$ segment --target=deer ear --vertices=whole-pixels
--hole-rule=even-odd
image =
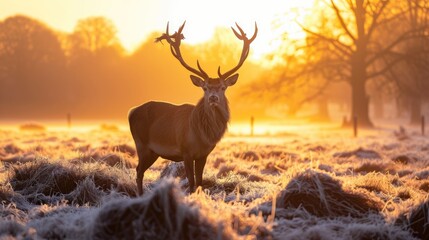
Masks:
[[[237,82],[239,75],[240,74],[235,74],[229,77],[225,80],[225,84],[228,86],[232,86]]]
[[[203,80],[200,78],[196,76],[192,75],[190,75],[190,79],[191,78],[193,84],[198,87],[203,87],[204,85],[204,80]]]

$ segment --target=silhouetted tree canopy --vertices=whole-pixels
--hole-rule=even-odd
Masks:
[[[71,46],[72,54],[78,54],[79,52],[83,52],[98,53],[103,50],[111,48],[115,48],[119,51],[123,50],[117,37],[117,30],[113,23],[108,19],[104,17],[90,17],[85,19],[79,20],[73,32],[70,37]]]
[[[29,104],[40,107],[36,110],[41,114],[54,111],[59,107],[58,97],[63,95],[65,83],[64,78],[66,60],[60,43],[55,33],[43,24],[33,19],[23,16],[13,16],[0,23],[0,101],[2,116],[6,111],[10,114],[21,115]]]

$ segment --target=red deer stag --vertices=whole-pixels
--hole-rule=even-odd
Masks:
[[[225,96],[225,90],[236,83],[239,75],[234,73],[241,67],[248,55],[252,41],[256,38],[258,29],[256,23],[254,35],[249,39],[241,28],[236,24],[239,32],[232,28],[233,32],[237,38],[243,41],[243,46],[241,56],[237,65],[229,71],[222,74],[219,66],[217,78],[210,78],[197,61],[198,70],[190,66],[184,61],[180,49],[181,40],[185,38],[182,33],[185,23],[174,34],[170,35],[167,23],[166,33],[156,39],[156,43],[165,39],[169,43],[172,55],[188,70],[195,75],[190,76],[192,82],[195,86],[200,87],[204,90],[204,95],[196,106],[188,104],[178,105],[162,102],[147,102],[130,110],[128,118],[131,132],[135,143],[139,161],[136,169],[137,173],[136,181],[139,196],[143,194],[143,180],[145,171],[160,157],[178,162],[184,161],[186,175],[188,180],[190,191],[194,192],[194,185],[196,179],[196,186],[201,186],[203,170],[205,166],[207,157],[225,133],[230,116],[228,102]],[[195,162],[195,175],[194,172],[194,160]]]

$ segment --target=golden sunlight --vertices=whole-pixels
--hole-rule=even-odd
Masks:
[[[0,2],[0,19],[17,14],[22,14],[39,19],[58,30],[66,32],[72,32],[78,20],[92,16],[102,16],[112,20],[117,28],[119,40],[129,52],[134,51],[151,33],[156,31],[160,32],[165,30],[166,23],[170,22],[171,29],[177,29],[186,19],[187,23],[185,33],[187,43],[195,44],[210,40],[216,28],[234,26],[235,22],[239,23],[247,33],[253,31],[253,23],[257,22],[259,29],[259,35],[253,46],[252,53],[253,60],[261,59],[265,55],[276,50],[281,42],[280,38],[284,31],[288,31],[288,37],[297,38],[303,37],[303,33],[294,20],[302,20],[304,11],[313,5],[314,0],[296,1],[280,1],[276,0],[254,1],[232,1],[224,0],[203,2],[195,0],[176,1],[172,0],[154,1],[144,1],[128,0],[124,1],[102,0],[85,1],[81,0],[70,0],[62,1],[43,0],[39,1],[14,1]],[[275,27],[275,21],[280,16],[284,17],[285,13],[289,22],[279,29]]]
[[[213,0],[0,0],[0,238],[11,239],[190,239],[309,239],[332,235],[337,239],[429,239],[429,140],[427,124],[429,117],[429,75],[427,65],[429,42],[429,0]]]

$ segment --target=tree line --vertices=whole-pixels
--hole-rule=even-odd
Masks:
[[[9,17],[0,22],[0,119],[65,119],[68,113],[74,118],[85,119],[103,118],[125,119],[129,108],[149,100],[160,100],[180,103],[187,102],[196,102],[201,95],[189,80],[189,74],[173,58],[168,47],[152,42],[159,33],[154,33],[132,53],[126,53],[117,36],[116,26],[106,17],[91,17],[78,21],[72,33],[62,33],[54,30],[38,20],[26,16],[18,15]],[[224,36],[216,38],[208,44],[192,46],[184,44],[182,48],[190,62],[199,59],[206,68],[215,70],[219,64],[226,67],[234,65],[238,55],[239,47],[234,46],[234,40],[229,42],[224,39],[234,35],[219,28],[215,36]],[[233,49],[222,52],[218,49]]]
[[[307,103],[316,103],[319,110],[318,119],[326,119],[329,115],[329,103],[334,102],[348,110],[344,125],[349,126],[353,117],[357,117],[361,126],[373,126],[373,118],[381,114],[386,102],[393,102],[398,116],[405,114],[409,115],[411,123],[418,123],[429,98],[429,25],[429,0],[408,0],[402,1],[382,0],[316,0],[314,6],[305,22],[298,22],[307,36],[303,39],[290,39],[285,32],[282,41],[283,45],[273,55],[281,59],[280,63],[269,69],[262,69],[257,63],[247,62],[240,71],[241,77],[237,87],[229,90],[233,119],[247,119],[252,115],[263,115],[269,105],[275,114],[286,110],[289,116],[301,111]],[[10,17],[0,22],[0,118],[63,118],[69,113],[78,118],[125,118],[130,107],[149,100],[161,100],[179,103],[196,101],[202,94],[189,82],[189,73],[174,60],[168,47],[152,42],[160,33],[154,33],[133,52],[127,54],[117,37],[114,23],[103,17],[92,17],[80,20],[72,33],[62,33],[54,30],[38,20],[19,15]],[[219,64],[224,69],[235,65],[241,47],[229,29],[217,29],[215,35],[209,42],[191,46],[186,44],[182,46],[186,58],[191,62],[198,59],[214,77]],[[279,18],[279,24],[291,24]]]

